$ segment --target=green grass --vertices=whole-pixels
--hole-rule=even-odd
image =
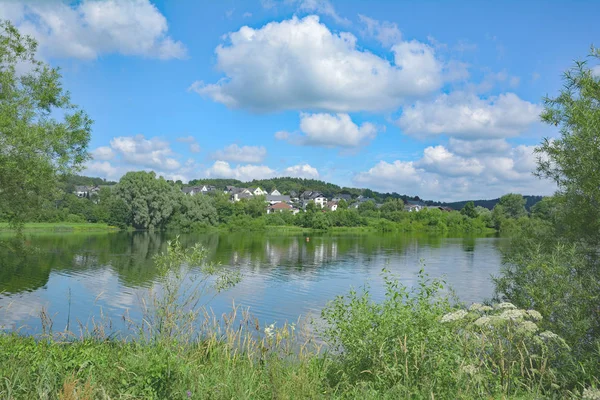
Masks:
[[[118,230],[118,228],[102,223],[70,223],[63,222],[59,223],[25,223],[23,229],[25,231],[78,231],[109,231]],[[12,229],[8,223],[0,223],[0,231],[11,231]]]
[[[477,303],[467,309],[454,303],[445,293],[442,281],[429,279],[423,271],[411,287],[405,286],[387,272],[382,273],[386,288],[385,300],[378,302],[371,300],[368,288],[339,296],[326,306],[322,314],[324,323],[305,331],[306,325],[261,326],[249,313],[234,309],[231,314],[218,319],[204,307],[196,307],[210,276],[215,277],[215,288],[227,288],[236,283],[236,277],[214,265],[202,264],[206,253],[199,245],[184,249],[177,239],[154,259],[161,277],[161,293],[149,294],[142,303],[143,322],[125,321],[131,329],[114,336],[111,321],[99,320],[89,327],[81,326],[77,335],[71,332],[52,332],[48,314],[41,313],[43,333],[35,337],[20,336],[14,333],[0,333],[0,399],[326,399],[538,399],[543,398],[576,399],[587,389],[590,400],[600,397],[598,374],[600,367],[591,363],[584,370],[565,340],[546,330],[549,323],[536,311],[519,309],[508,303],[485,306]],[[189,268],[202,269],[203,278],[191,283],[187,275]],[[591,359],[600,359],[600,348],[598,354],[590,354]]]

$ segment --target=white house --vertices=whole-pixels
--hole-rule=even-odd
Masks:
[[[253,188],[249,188],[248,190],[255,196],[261,196],[269,194],[265,191],[263,191],[260,187],[257,187]]]
[[[276,189],[274,189],[271,193],[270,195],[273,196],[281,196],[281,193]]]
[[[331,201],[327,203],[327,209],[331,211],[336,211],[338,207],[338,202],[336,201]]]

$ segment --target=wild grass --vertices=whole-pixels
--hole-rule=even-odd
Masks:
[[[217,316],[209,311],[204,299],[234,285],[240,278],[215,265],[203,263],[205,252],[198,246],[185,249],[175,240],[155,261],[162,273],[161,285],[145,299],[142,321],[123,320],[130,326],[129,332],[117,334],[111,331],[110,321],[101,320],[90,326],[79,326],[79,333],[52,331],[52,321],[44,316],[44,331],[37,337],[26,337],[13,333],[0,334],[0,399],[282,399],[354,398],[377,399],[420,398],[435,399],[515,398],[521,399],[598,397],[598,380],[593,371],[581,382],[581,373],[571,373],[578,368],[568,344],[558,335],[542,329],[543,316],[532,310],[519,310],[507,302],[493,306],[475,304],[466,309],[447,296],[442,281],[429,279],[423,271],[411,287],[402,284],[394,277],[384,272],[387,290],[384,302],[373,302],[367,288],[337,297],[322,311],[323,322],[310,331],[305,323],[263,326],[245,310],[236,307],[229,315]]]
[[[25,223],[22,229],[25,231],[109,231],[118,230],[118,228],[102,223],[75,223],[61,222],[59,223]],[[13,229],[8,223],[0,222],[0,231],[11,231]]]

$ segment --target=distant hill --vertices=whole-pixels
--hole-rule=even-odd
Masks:
[[[469,200],[454,202],[439,202],[427,201],[426,203],[429,205],[438,205],[452,208],[456,210],[461,210],[464,206]],[[496,198],[497,199],[485,200],[473,200],[475,206],[479,206],[487,208],[491,210],[498,203],[500,199]],[[537,196],[525,195],[526,204],[525,206],[528,211],[530,208],[538,202],[542,200],[543,196]]]

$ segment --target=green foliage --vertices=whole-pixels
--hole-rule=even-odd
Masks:
[[[465,206],[461,209],[460,213],[470,218],[476,218],[478,215],[477,211],[476,211],[474,203],[470,201],[465,204]]]
[[[171,185],[161,177],[157,179],[154,172],[129,172],[123,176],[114,189],[114,194],[116,198],[122,200],[130,217],[133,227],[144,229],[160,229],[165,227],[170,218],[179,206],[179,198],[184,195],[179,189]]]
[[[600,148],[597,144],[600,137],[600,105],[599,101],[600,85],[600,77],[594,75],[586,61],[581,61],[564,73],[564,87],[556,98],[548,97],[544,99],[545,108],[542,114],[542,121],[560,128],[560,138],[544,140],[536,150],[539,157],[537,174],[541,177],[551,179],[557,184],[560,196],[565,204],[562,217],[564,224],[568,224],[570,229],[566,232],[571,239],[584,240],[592,245],[600,244],[600,208],[598,204],[600,197],[600,170],[598,166],[600,158]],[[589,59],[600,60],[600,50],[593,47]]]
[[[369,212],[372,212],[377,210],[376,204],[373,200],[370,200],[360,203],[357,209],[360,214],[365,214]]]
[[[468,310],[461,308],[453,310],[451,299],[443,294],[443,281],[431,280],[421,271],[416,284],[411,288],[403,285],[385,272],[386,295],[382,302],[373,302],[366,287],[361,293],[353,290],[347,295],[338,297],[323,310],[322,315],[327,324],[322,333],[331,350],[332,365],[328,373],[329,383],[347,393],[363,387],[383,398],[509,398],[564,397],[575,384],[570,369],[573,364],[565,341],[552,332],[539,330],[538,324],[542,317],[537,311],[516,310],[512,304],[502,303],[492,307],[474,303]]]
[[[68,92],[63,89],[59,70],[35,59],[37,44],[31,37],[22,35],[10,22],[0,22],[0,85],[1,89],[0,114],[0,213],[14,226],[19,227],[41,206],[45,199],[53,197],[56,193],[58,177],[76,171],[89,158],[86,150],[89,142],[92,122],[85,113],[72,103]],[[28,72],[17,73],[17,66],[27,66]],[[61,120],[55,119],[55,115],[62,115]]]
[[[497,206],[500,206],[504,217],[516,219],[527,215],[527,211],[525,207],[526,202],[522,195],[518,194],[511,193],[505,195],[501,197]]]

